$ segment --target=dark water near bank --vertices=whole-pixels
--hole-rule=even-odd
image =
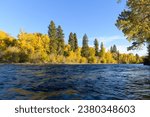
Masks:
[[[150,66],[138,65],[18,65],[0,64],[0,99],[58,99],[97,99],[95,100],[102,99],[150,99]]]

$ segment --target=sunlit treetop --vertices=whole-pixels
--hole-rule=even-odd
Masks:
[[[125,9],[119,16],[116,25],[125,35],[129,41],[133,41],[133,45],[127,49],[135,49],[140,46],[140,45],[145,43],[150,42],[150,0],[128,0],[127,3],[127,7],[129,8]]]

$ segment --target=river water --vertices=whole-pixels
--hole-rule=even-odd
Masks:
[[[135,65],[130,64],[128,65],[124,64],[112,65],[58,65],[22,65],[4,64],[0,64],[0,99],[4,99],[11,100],[13,99],[18,100],[58,100],[98,100],[114,100],[114,99],[118,100],[139,99],[143,99],[150,100],[150,66],[145,66],[141,64]]]

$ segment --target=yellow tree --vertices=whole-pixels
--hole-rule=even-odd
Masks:
[[[0,31],[0,50],[4,50],[8,47],[10,46],[14,46],[16,41],[15,39],[8,34],[3,31]]]
[[[50,40],[48,36],[49,35],[44,35],[40,33],[27,33],[21,32],[18,36],[19,40],[18,38],[18,45],[22,52],[25,57],[25,54],[28,60],[26,61],[33,62],[45,62],[49,60],[48,53],[49,55],[49,44]]]

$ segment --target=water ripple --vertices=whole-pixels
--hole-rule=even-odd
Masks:
[[[58,99],[62,99],[66,100],[70,99],[74,100],[75,99],[80,100],[84,99],[88,100],[111,99],[116,99],[120,100],[125,99],[150,99],[150,66],[138,65],[20,65],[0,64],[0,99],[18,99],[18,100],[22,99],[26,100],[30,99],[41,100]]]

